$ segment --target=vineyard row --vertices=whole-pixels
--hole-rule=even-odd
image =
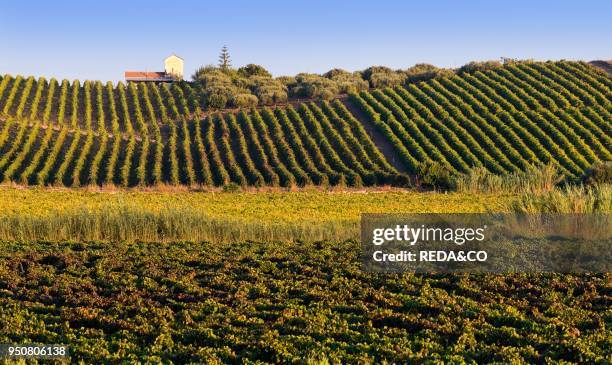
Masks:
[[[110,130],[76,129],[69,125],[57,126],[45,125],[37,121],[30,123],[9,120],[3,123],[0,133],[0,181],[29,184],[75,186],[92,184],[129,186],[158,184],[223,186],[232,183],[244,186],[282,186],[286,187],[312,185],[405,185],[408,179],[389,164],[364,129],[340,101],[302,104],[296,111],[293,107],[245,111],[235,114],[213,114],[204,119],[188,120],[170,109],[170,113],[177,121],[160,127],[144,122],[145,116],[153,112],[149,106],[136,111],[136,128],[124,134],[117,132],[117,115],[113,113],[99,115],[95,118],[86,115],[87,123],[106,125],[106,118],[110,119]]]
[[[0,81],[0,181],[30,184],[78,186],[91,184],[128,186],[161,184],[223,186],[232,182],[242,186],[369,185],[405,185],[409,178],[394,167],[401,163],[410,176],[417,173],[424,162],[436,162],[455,172],[464,173],[477,166],[498,174],[522,171],[533,165],[552,164],[568,177],[579,177],[594,163],[610,161],[612,156],[612,80],[581,62],[561,62],[507,64],[501,67],[459,74],[406,85],[353,93],[345,100],[304,103],[294,107],[208,114],[201,119],[201,105],[194,86],[187,83],[157,84],[74,82],[5,76]],[[377,130],[383,139],[373,138],[367,124]],[[382,142],[391,145],[392,153],[380,147]],[[351,107],[361,109],[358,116]]]
[[[410,172],[417,173],[420,163],[432,161],[445,165],[451,170],[463,173],[474,167],[483,167],[494,173],[506,173],[524,170],[533,165],[553,164],[568,177],[580,177],[593,163],[611,160],[612,93],[610,79],[596,73],[590,75],[581,63],[561,62],[557,64],[525,64],[507,65],[502,68],[432,80],[417,84],[350,94],[350,99],[364,112],[368,119],[390,142]],[[580,80],[572,73],[585,71]]]

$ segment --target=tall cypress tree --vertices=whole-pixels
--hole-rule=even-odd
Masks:
[[[227,46],[224,45],[219,56],[219,67],[224,70],[229,69],[231,66],[231,61],[229,53]]]

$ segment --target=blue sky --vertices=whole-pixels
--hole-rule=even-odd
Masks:
[[[555,59],[612,59],[612,22],[612,1],[413,1],[219,1],[208,3],[201,1],[26,1],[7,0],[0,5],[0,73],[18,74],[75,79],[121,80],[125,70],[162,70],[162,58],[174,52],[185,59],[186,74],[190,75],[198,65],[216,63],[220,47],[227,43],[235,66],[251,63],[261,64],[277,76],[308,72],[320,73],[336,67],[354,71],[373,65],[385,65],[394,68],[406,68],[416,63],[425,62],[444,67],[456,67],[473,60],[497,59],[501,56],[542,60]]]

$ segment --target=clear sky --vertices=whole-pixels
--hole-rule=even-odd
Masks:
[[[445,67],[456,67],[473,60],[497,59],[501,56],[525,59],[612,59],[612,1],[573,0],[529,1],[351,1],[186,1],[177,0],[123,1],[110,0],[96,1],[24,1],[7,0],[0,3],[0,73],[78,79],[121,80],[125,70],[163,70],[163,57],[174,53],[185,59],[185,72],[188,76],[200,65],[216,63],[219,50],[225,43],[229,47],[234,66],[257,62],[277,76],[308,72],[320,73],[336,67],[353,71],[376,65],[404,68],[423,62]]]

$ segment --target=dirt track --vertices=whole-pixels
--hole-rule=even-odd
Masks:
[[[360,121],[368,134],[390,164],[400,172],[407,172],[406,165],[402,164],[397,153],[387,138],[378,131],[361,109],[360,109],[353,104],[346,98],[342,98],[341,100],[346,107],[356,119]]]

